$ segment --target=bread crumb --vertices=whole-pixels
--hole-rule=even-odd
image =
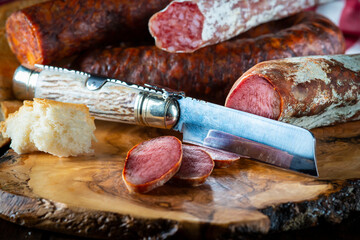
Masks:
[[[97,141],[94,134],[95,128],[94,118],[90,116],[88,107],[83,104],[64,103],[46,99],[39,99],[35,98],[34,101],[24,101],[23,105],[17,112],[10,114],[6,121],[2,122],[0,126],[1,131],[5,137],[11,137],[11,142],[10,147],[18,154],[28,153],[36,151],[43,151],[59,157],[67,157],[93,153],[91,146],[93,140]]]
[[[21,101],[15,100],[3,100],[5,101],[0,101],[0,121],[5,121],[10,113],[12,113],[18,110],[23,104]],[[4,147],[6,145],[10,143],[10,139],[6,137],[3,136],[1,132],[0,133],[0,147]]]

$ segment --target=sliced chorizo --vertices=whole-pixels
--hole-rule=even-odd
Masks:
[[[172,180],[185,185],[196,186],[203,184],[206,180],[208,176],[212,173],[214,166],[214,162],[210,155],[205,151],[195,146],[183,144],[183,157],[180,169],[174,176]]]
[[[229,167],[235,163],[236,161],[240,160],[241,157],[246,157],[235,153],[225,151],[213,148],[201,146],[195,146],[194,144],[193,148],[198,148],[203,150],[208,153],[213,160],[215,164],[214,168],[225,168]]]
[[[181,164],[183,154],[181,141],[175,137],[171,136],[163,136],[155,138],[143,142],[135,146],[128,152],[122,174],[123,180],[129,192],[145,193],[165,184],[170,179],[174,176],[179,169]]]

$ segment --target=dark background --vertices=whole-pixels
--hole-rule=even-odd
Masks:
[[[324,224],[320,226],[301,230],[302,231],[294,231],[282,233],[274,233],[263,236],[247,236],[245,237],[239,236],[239,239],[262,240],[283,240],[287,239],[296,240],[304,239],[309,240],[356,240],[360,239],[360,213],[355,213],[341,223],[336,225]],[[8,240],[16,239],[39,240],[87,240],[90,238],[85,238],[50,232],[32,228],[28,228],[0,219],[0,240],[10,239]],[[186,239],[184,236],[176,235],[169,238],[171,240]]]

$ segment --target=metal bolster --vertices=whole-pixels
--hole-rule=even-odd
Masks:
[[[135,117],[138,124],[147,126],[160,128],[169,129],[173,128],[176,124],[179,118],[179,106],[177,101],[175,97],[171,96],[164,98],[162,94],[150,92],[141,92],[138,96],[135,105]]]
[[[90,74],[86,82],[86,86],[89,90],[94,91],[101,89],[107,82],[111,82],[135,89],[139,90],[139,93],[135,101],[134,108],[134,115],[136,124],[159,128],[170,129],[175,126],[179,118],[180,111],[177,99],[185,95],[181,92],[173,92],[159,87],[146,84],[143,86],[128,83],[120,80],[107,78],[91,75]]]
[[[37,81],[39,76],[39,72],[36,71],[25,67],[23,66],[19,66],[14,73],[13,80],[13,91],[16,98],[20,100],[33,99],[35,96],[35,89]]]

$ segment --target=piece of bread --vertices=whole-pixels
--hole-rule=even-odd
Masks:
[[[0,104],[0,121],[5,121],[10,113],[12,113],[16,111],[22,106],[22,102],[17,100],[9,100],[7,101],[1,101]],[[6,137],[3,136],[1,132],[0,135],[0,147],[2,147],[6,145],[10,142],[10,139]]]
[[[12,138],[10,147],[18,154],[27,153],[35,151],[43,151],[61,157],[75,156],[85,154],[94,153],[91,148],[92,140],[96,140],[94,134],[95,126],[94,119],[90,116],[89,111],[86,105],[80,104],[64,103],[51,100],[39,99],[34,98],[34,101],[24,101],[24,105],[16,112],[12,114],[0,125],[0,129],[4,136]]]

